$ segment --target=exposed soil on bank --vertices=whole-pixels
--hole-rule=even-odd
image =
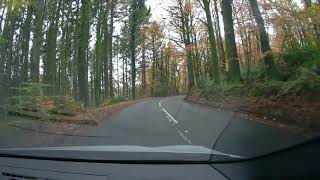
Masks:
[[[204,93],[200,91],[196,91],[189,94],[186,98],[187,101],[198,105],[211,107],[219,110],[231,111],[235,112],[240,116],[242,116],[250,120],[256,121],[273,127],[280,128],[309,137],[320,136],[320,102],[316,99],[310,100],[305,100],[305,98],[299,97],[289,97],[281,98],[273,97],[269,98],[263,97],[246,97],[228,96],[217,93],[213,93],[209,95],[204,95]]]

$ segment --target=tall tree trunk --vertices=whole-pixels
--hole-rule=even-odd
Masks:
[[[27,11],[27,16],[23,27],[22,34],[22,39],[23,37],[22,44],[22,62],[21,75],[21,79],[23,82],[27,82],[28,81],[29,63],[29,46],[30,42],[31,24],[33,12],[32,8],[29,4]]]
[[[109,29],[110,33],[109,34],[110,37],[109,42],[109,75],[109,85],[110,97],[113,97],[114,95],[113,78],[113,41],[114,23],[115,5],[115,0],[111,0],[110,20],[110,24]]]
[[[57,84],[57,60],[56,56],[57,52],[57,40],[59,24],[60,14],[60,8],[62,3],[61,0],[58,0],[53,3],[54,8],[52,17],[51,18],[50,26],[48,31],[46,49],[46,58],[44,62],[44,83],[45,83],[51,86],[47,91],[48,95],[57,95],[57,89],[58,91]],[[58,6],[55,4],[58,3]]]
[[[190,31],[188,14],[184,11],[183,6],[183,4],[181,0],[178,0],[180,15],[181,20],[182,24],[182,32],[183,40],[185,45],[187,61],[188,77],[188,90],[190,90],[195,86],[194,77],[193,61],[192,54],[192,50],[190,36]]]
[[[130,97],[129,90],[129,79],[128,74],[129,70],[128,69],[128,63],[129,65],[128,60],[129,59],[125,58],[125,87],[126,97]]]
[[[2,58],[0,58],[0,106],[4,104],[5,104],[5,91],[4,87],[5,89],[4,76],[4,59]],[[1,112],[1,107],[0,109],[0,114]]]
[[[72,28],[73,34],[72,39],[72,52],[73,56],[72,61],[69,66],[71,67],[72,83],[72,95],[74,99],[78,101],[79,99],[79,94],[78,75],[78,59],[79,52],[78,54],[79,46],[79,35],[80,31],[79,27],[79,23],[81,15],[80,6],[80,0],[76,0],[76,9],[75,16],[72,22]]]
[[[136,36],[134,32],[131,32],[131,36],[130,40],[131,42],[130,46],[131,52],[131,72],[132,70],[131,74],[132,88],[132,96],[134,100],[136,97],[136,42],[135,44],[136,40]]]
[[[81,21],[79,37],[78,64],[78,76],[79,94],[79,98],[87,107],[89,104],[89,97],[88,76],[88,63],[87,54],[89,35],[90,23],[89,25],[90,18],[91,4],[90,0],[81,0],[82,5],[81,10]]]
[[[217,0],[214,0],[214,7],[216,18],[216,26],[217,36],[218,40],[217,41],[219,45],[219,52],[221,67],[221,69],[220,69],[223,74],[225,74],[226,70],[226,64],[225,55],[225,51],[222,37],[221,32],[220,17],[218,9],[218,5]]]
[[[43,35],[43,27],[44,16],[43,11],[45,2],[42,0],[35,0],[34,3],[35,3],[33,7],[36,18],[35,17],[34,27],[33,44],[31,56],[30,75],[31,82],[35,83],[39,83],[40,73],[40,60]]]
[[[214,79],[215,83],[220,84],[220,73],[218,60],[217,51],[215,34],[213,26],[213,22],[211,16],[210,4],[209,0],[203,0],[203,3],[207,19],[207,25],[208,29],[210,46],[211,54],[211,61],[213,68],[213,75],[210,79]]]
[[[153,34],[152,36],[151,42],[152,46],[152,78],[151,82],[152,80],[151,85],[151,96],[154,96],[155,95],[154,90],[156,76],[155,78],[156,75],[155,73],[157,54],[155,44],[155,37]]]
[[[94,73],[94,92],[95,102],[96,106],[99,106],[101,102],[102,98],[101,97],[102,90],[101,92],[101,85],[102,77],[101,79],[102,72],[101,70],[103,58],[102,53],[102,43],[103,43],[102,39],[103,33],[102,29],[103,25],[103,19],[104,17],[102,13],[103,12],[103,7],[101,3],[98,3],[98,8],[97,6],[98,12],[99,14],[97,19],[96,34],[95,56]]]
[[[123,97],[126,97],[126,85],[125,87],[126,83],[126,71],[125,73],[126,69],[125,68],[126,64],[125,66],[126,62],[126,58],[124,57],[121,58],[123,59],[122,62],[123,66],[122,79],[122,87],[123,85],[122,90],[123,92],[122,93]]]
[[[141,47],[142,51],[142,59],[141,66],[142,86],[142,94],[145,95],[146,91],[147,82],[146,77],[146,43],[145,41],[146,37],[145,32],[141,32],[143,33],[142,38],[142,43]]]
[[[14,76],[14,70],[16,70],[17,69],[13,67],[16,66],[17,62],[14,62],[14,37],[17,26],[18,19],[19,15],[17,14],[18,12],[16,9],[12,10],[6,10],[8,11],[7,18],[6,18],[3,30],[2,37],[4,40],[3,44],[0,46],[1,50],[1,57],[4,61],[4,78],[3,95],[6,99],[6,97],[10,97],[12,95],[12,91],[8,90],[15,85]]]
[[[109,62],[110,58],[109,57],[109,53],[108,53],[110,48],[109,45],[109,33],[108,26],[107,22],[105,22],[104,31],[105,31],[104,34],[103,46],[105,54],[104,52],[103,55],[103,72],[104,94],[104,98],[106,98],[108,97],[110,93],[109,78]],[[106,19],[108,18],[105,18],[105,21],[108,21]]]
[[[240,73],[240,68],[237,50],[236,44],[235,37],[233,22],[232,0],[222,0],[221,3],[222,14],[223,18],[225,35],[226,55],[228,60],[229,70],[229,80],[232,82],[236,82],[234,83],[240,82],[241,78]]]
[[[2,105],[6,103],[6,98],[10,95],[9,90],[11,86],[12,69],[13,44],[14,34],[15,28],[14,30],[15,24],[15,12],[11,11],[7,9],[5,10],[10,11],[6,14],[6,18],[4,24],[3,30],[1,36],[2,41],[0,47],[0,74],[1,72],[0,79],[0,94],[0,105]]]
[[[68,77],[68,70],[72,67],[68,67],[70,63],[72,48],[71,36],[72,37],[71,31],[72,25],[71,27],[70,15],[72,11],[72,3],[67,0],[63,0],[63,3],[66,4],[67,8],[67,13],[65,16],[65,12],[64,8],[66,7],[63,7],[62,12],[62,33],[60,49],[59,70],[59,95],[69,95],[68,90],[68,84],[69,86]]]
[[[136,40],[137,31],[138,13],[138,2],[132,1],[131,6],[130,26],[130,47],[131,65],[131,75],[132,87],[131,92],[132,90],[132,96],[134,100],[136,97]]]
[[[269,39],[261,13],[258,6],[257,0],[249,0],[250,6],[255,20],[257,24],[257,28],[259,33],[259,38],[261,49],[262,52],[264,56],[263,58],[266,70],[267,76],[272,79],[280,79],[280,73],[277,68],[275,63],[274,60],[273,54],[271,53],[271,49]]]

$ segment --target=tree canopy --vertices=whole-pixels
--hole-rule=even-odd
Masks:
[[[287,81],[295,71],[291,68],[299,64],[309,64],[303,67],[314,73],[319,74],[319,57],[311,57],[307,59],[294,58],[293,49],[304,52],[310,56],[309,52],[318,51],[320,47],[320,3],[307,0],[302,4],[294,1],[281,0],[277,1],[265,0],[172,0],[165,8],[169,16],[156,20],[152,18],[155,13],[147,0],[10,0],[0,1],[0,106],[7,104],[9,98],[18,95],[10,88],[17,88],[26,83],[34,83],[43,85],[39,93],[44,96],[64,96],[82,103],[86,106],[98,106],[111,98],[118,97],[135,98],[139,97],[175,95],[188,93],[194,88],[203,88],[211,84],[216,85],[245,83],[263,79],[267,81]]]

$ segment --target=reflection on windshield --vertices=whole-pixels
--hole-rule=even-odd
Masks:
[[[179,0],[165,0],[161,1],[141,0],[131,1],[55,0],[51,1],[33,0],[18,1],[8,0],[0,3],[0,148],[25,148],[79,146],[104,146],[121,145],[128,148],[136,146],[150,147],[185,146],[216,150],[222,153],[245,157],[259,156],[298,144],[319,134],[320,65],[320,3],[311,1],[281,1],[273,2],[258,0],[241,1]]]

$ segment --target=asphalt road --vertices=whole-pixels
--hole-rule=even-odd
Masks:
[[[183,100],[184,96],[175,96],[177,97],[159,98],[154,98],[131,106],[100,122],[99,126],[78,128],[70,134],[52,134],[37,132],[30,132],[10,127],[10,131],[14,136],[4,133],[0,133],[0,147],[16,147],[41,146],[79,146],[102,145],[135,145],[153,147],[157,146],[180,145],[197,145],[215,149],[222,152],[247,157],[255,156],[267,153],[287,147],[304,141],[304,138],[287,132],[283,130],[274,128],[255,122],[237,117],[234,113],[228,112],[221,112],[217,110],[204,108],[187,103]],[[23,139],[29,135],[29,142]]]

